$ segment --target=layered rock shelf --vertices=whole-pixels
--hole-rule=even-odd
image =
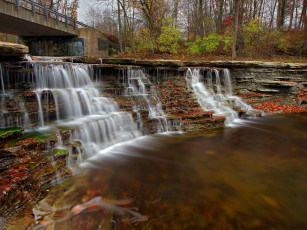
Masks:
[[[292,63],[272,62],[250,61],[195,61],[173,60],[142,60],[138,59],[120,58],[106,58],[101,60],[105,64],[109,64],[132,65],[152,67],[162,67],[160,66],[169,67],[216,67],[227,68],[231,69],[236,68],[264,68],[285,69],[290,69],[294,70],[299,69],[306,71],[307,65],[306,63]]]
[[[3,42],[0,42],[0,61],[18,60],[22,60],[23,56],[27,54],[28,54],[29,50],[27,46],[19,44]]]

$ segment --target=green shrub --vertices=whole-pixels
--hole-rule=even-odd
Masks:
[[[172,26],[173,24],[174,26],[174,20],[170,18],[166,18],[165,24],[164,25],[161,29],[161,33],[158,39],[159,48],[161,52],[166,52],[174,54],[177,54],[177,51],[179,47],[178,40],[181,39],[181,35],[180,31]]]
[[[201,54],[203,51],[201,43],[202,43],[202,39],[198,36],[197,36],[195,41],[189,42],[186,43],[186,44],[188,47],[188,52],[191,54]]]
[[[213,33],[210,33],[206,36],[202,38],[201,39],[198,35],[194,42],[189,42],[185,44],[188,46],[188,50],[190,54],[200,54],[211,53],[217,50],[217,49],[220,45],[222,41],[223,40],[221,35],[220,35],[215,32],[211,32]]]
[[[297,55],[301,53],[303,49],[304,45],[303,41],[304,41],[303,37],[303,33],[302,32],[300,33],[293,34],[287,33],[289,34],[284,34],[279,38],[278,43],[278,51],[290,55]]]

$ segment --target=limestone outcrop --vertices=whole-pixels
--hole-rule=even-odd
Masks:
[[[27,46],[19,44],[3,42],[0,42],[0,56],[3,57],[19,57],[24,55],[28,53],[29,52],[29,48]]]
[[[132,65],[149,66],[153,66],[157,67],[157,66],[180,67],[213,67],[230,68],[228,69],[237,68],[264,68],[287,69],[307,69],[307,63],[292,63],[272,62],[250,61],[210,61],[193,61],[171,60],[145,60],[129,58],[105,58],[107,59],[102,59],[103,63],[108,64]]]

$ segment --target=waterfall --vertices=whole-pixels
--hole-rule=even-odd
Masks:
[[[134,122],[131,114],[120,111],[116,102],[112,99],[101,96],[96,84],[91,80],[90,76],[93,72],[92,67],[84,65],[43,65],[34,64],[35,88],[33,92],[37,95],[39,119],[41,126],[49,126],[46,122],[46,118],[50,112],[49,105],[49,93],[54,104],[56,117],[56,126],[60,129],[66,129],[71,130],[72,140],[80,140],[83,148],[87,157],[96,153],[101,149],[116,143],[128,140],[136,137],[140,135],[137,126]],[[43,103],[43,94],[45,94],[46,104]]]
[[[13,93],[9,91],[10,81],[9,73],[7,69],[0,62],[0,83],[1,87],[0,100],[0,128],[23,127],[27,127],[30,123],[29,116],[25,108],[24,102],[22,97],[14,97]]]
[[[234,120],[238,118],[238,113],[232,108],[239,107],[244,110],[253,110],[250,106],[246,104],[238,97],[232,95],[232,90],[230,73],[227,69],[222,71],[223,75],[223,86],[221,83],[221,79],[219,71],[216,69],[212,70],[208,70],[206,76],[206,85],[204,77],[199,69],[188,69],[186,73],[186,81],[189,89],[193,90],[199,104],[204,111],[212,111],[214,116],[222,116],[226,117],[225,124],[227,125],[231,124]],[[213,80],[215,76],[215,81]]]
[[[157,133],[165,132],[169,130],[168,124],[165,113],[162,108],[162,104],[159,98],[155,87],[146,76],[143,70],[139,69],[135,70],[129,68],[126,73],[126,75],[124,71],[124,77],[123,82],[125,90],[124,94],[126,97],[130,97],[133,104],[133,111],[137,113],[139,127],[142,127],[142,121],[140,113],[144,111],[148,111],[148,117],[153,120],[157,121],[155,126]]]
[[[4,79],[3,72],[2,65],[0,62],[0,81],[3,95],[4,93],[5,95],[5,91],[4,81],[3,77]]]

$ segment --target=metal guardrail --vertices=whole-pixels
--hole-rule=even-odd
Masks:
[[[70,26],[73,26],[73,29],[76,30],[78,25],[84,27],[86,27],[91,28],[91,27],[68,16],[60,13],[58,11],[52,10],[45,6],[39,4],[33,0],[4,0],[5,2],[14,3],[16,7],[16,11],[19,11],[20,7],[24,8],[24,9],[32,11],[32,12],[33,17],[35,14],[40,14],[45,16],[45,20],[48,21],[49,18],[55,19],[57,24],[59,24],[59,22],[64,22],[67,28],[70,24]]]

